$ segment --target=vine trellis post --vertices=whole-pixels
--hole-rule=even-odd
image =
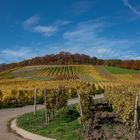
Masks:
[[[37,89],[35,87],[34,92],[34,116],[36,114],[37,106]]]
[[[133,140],[139,140],[138,135],[138,130],[139,126],[138,121],[138,101],[140,94],[140,92],[136,94],[135,99],[134,112],[134,126],[133,124],[134,131]]]
[[[78,89],[78,94],[77,92],[79,105],[80,110],[80,114],[83,120],[83,111],[81,103],[80,91]],[[85,131],[85,124],[83,122],[83,128]]]
[[[45,122],[47,125],[49,121],[48,118],[49,120],[48,115],[46,106],[47,104],[47,100],[46,93],[46,89],[44,87],[43,91],[44,103],[45,115]]]

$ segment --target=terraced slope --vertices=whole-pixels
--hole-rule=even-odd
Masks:
[[[20,79],[37,80],[75,80],[77,79],[89,81],[98,80],[100,79],[100,77],[93,67],[92,65],[52,65],[42,65],[38,66],[29,66],[11,70],[0,73],[0,79]]]
[[[103,66],[82,65],[40,65],[38,66],[28,66],[20,68],[8,70],[0,73],[0,80],[6,79],[27,80],[49,80],[53,81],[58,80],[77,80],[77,79],[85,81],[111,81],[118,82],[116,81],[122,82],[120,81],[133,82],[139,82],[140,80],[140,75],[139,73],[140,71],[136,71],[124,69],[117,68],[113,67]]]

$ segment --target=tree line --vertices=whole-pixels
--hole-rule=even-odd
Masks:
[[[140,60],[104,60],[103,63],[105,65],[113,66],[123,68],[136,70],[140,70]]]
[[[81,54],[77,53],[73,54],[69,52],[61,52],[57,54],[44,55],[46,56],[32,58],[32,59],[25,60],[17,63],[3,64],[0,65],[0,72],[2,71],[11,69],[24,66],[41,65],[62,65],[79,64],[84,64],[101,65],[106,65],[120,67],[122,68],[133,69],[139,70],[140,68],[140,60],[107,60],[97,59],[94,55],[94,57],[87,56],[89,55]]]
[[[46,56],[32,58],[32,59],[25,60],[18,63],[4,64],[0,65],[0,71],[2,71],[15,68],[24,66],[41,65],[62,65],[79,64],[95,64],[97,59],[96,57],[91,57],[87,55],[83,54],[77,54],[79,53],[72,54],[68,52],[61,52],[57,54],[44,55]]]

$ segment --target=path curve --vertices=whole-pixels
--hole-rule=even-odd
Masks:
[[[8,121],[12,118],[14,118],[25,113],[32,112],[33,110],[33,105],[29,105],[31,106],[27,106],[19,108],[2,109],[0,109],[0,140],[27,140],[24,138],[20,137],[13,133],[8,131],[7,126]],[[72,104],[78,103],[78,98],[73,98],[75,99],[70,99],[68,102],[69,105]],[[104,95],[100,94],[102,95],[97,95],[93,98],[96,99],[104,98]],[[43,108],[43,105],[39,105],[38,104],[37,109],[39,109]]]
[[[27,106],[19,108],[2,109],[0,111],[0,140],[25,140],[25,139],[20,137],[13,133],[8,131],[7,126],[7,124],[10,119],[22,114],[29,112],[32,112],[33,110],[33,106],[31,105],[32,106]],[[36,108],[40,109],[44,107],[42,105],[37,105],[39,106]]]

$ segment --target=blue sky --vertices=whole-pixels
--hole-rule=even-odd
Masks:
[[[140,0],[0,0],[0,18],[1,16],[0,25],[0,63],[7,63],[16,62],[37,56],[42,56],[48,54],[57,53],[61,51],[68,51],[74,53],[85,53],[91,56],[95,56],[99,58],[106,59],[140,59]]]

